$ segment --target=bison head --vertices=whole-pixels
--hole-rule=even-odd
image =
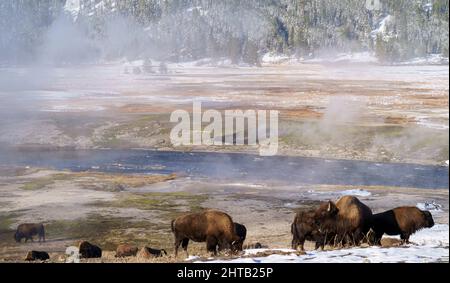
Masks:
[[[426,228],[430,228],[434,226],[435,223],[434,222],[432,215],[429,211],[423,211],[424,221],[425,226]]]
[[[329,229],[331,228],[327,226],[333,225],[334,222],[335,224],[335,220],[339,211],[339,210],[333,201],[329,201],[328,202],[321,204],[314,214],[314,221],[316,225],[318,228],[319,232],[327,232],[323,230],[331,230]]]

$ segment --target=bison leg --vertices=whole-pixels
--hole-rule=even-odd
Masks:
[[[401,234],[401,236],[402,244],[406,244],[404,243],[408,244],[410,243],[409,241],[410,235],[408,234]]]
[[[363,235],[360,229],[357,229],[353,234],[354,245],[359,246],[360,246],[361,242],[363,238]]]
[[[188,251],[187,251],[189,240],[190,239],[186,238],[182,240],[182,247],[186,253],[187,257],[189,257]]]
[[[178,253],[179,246],[181,245],[182,241],[182,239],[175,238],[174,248],[175,250],[175,257],[177,257]]]
[[[206,240],[207,250],[208,252],[212,252],[214,255],[215,257],[217,254],[217,246],[218,242],[216,238],[214,237],[208,237]]]
[[[300,239],[298,240],[300,247],[300,251],[304,252],[302,251],[304,251],[304,244],[306,239],[304,237],[300,237]]]
[[[299,244],[299,243],[298,239],[294,238],[293,237],[292,244],[291,242],[292,248],[293,250],[297,250],[297,248]]]

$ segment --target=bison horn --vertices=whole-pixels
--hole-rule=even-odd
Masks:
[[[331,202],[328,203],[328,207],[327,211],[330,212],[331,210]]]

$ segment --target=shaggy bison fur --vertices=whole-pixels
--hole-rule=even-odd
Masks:
[[[434,226],[434,221],[430,211],[423,211],[415,207],[399,207],[391,210],[373,215],[373,220],[372,229],[375,235],[374,244],[380,245],[383,234],[392,235],[400,235],[403,243],[409,243],[410,236],[415,233],[415,232],[424,228],[430,228]]]
[[[175,256],[177,256],[180,244],[187,254],[187,249],[189,240],[196,242],[206,242],[207,251],[217,254],[217,247],[221,250],[232,249],[235,244],[240,240],[240,237],[236,235],[232,218],[227,214],[223,212],[215,210],[206,210],[206,211],[184,215],[177,218],[172,221],[171,226],[172,231],[175,237],[175,241],[174,245],[175,249]]]
[[[39,223],[40,224],[32,223],[24,223],[26,224],[21,224],[18,226],[16,231],[14,235],[14,240],[15,238],[16,242],[21,242],[22,238],[25,238],[25,243],[29,240],[33,241],[33,236],[38,235],[39,239],[39,243],[41,240],[45,242],[45,232],[44,225]]]

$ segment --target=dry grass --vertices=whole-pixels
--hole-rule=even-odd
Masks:
[[[162,175],[135,175],[113,174],[100,173],[86,172],[79,173],[72,173],[74,177],[83,178],[94,178],[98,181],[119,184],[126,187],[137,188],[156,183],[172,180],[176,178],[176,174]]]

